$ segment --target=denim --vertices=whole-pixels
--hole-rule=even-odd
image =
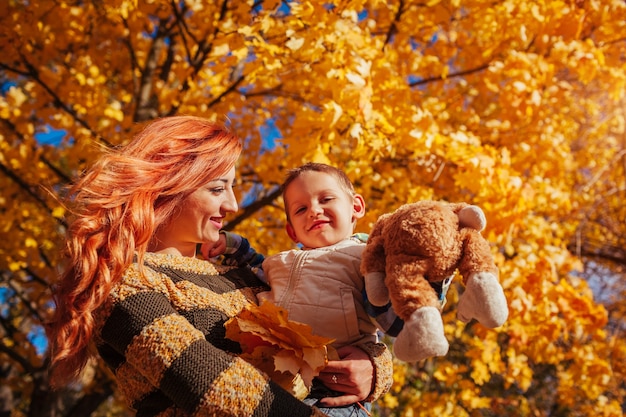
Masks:
[[[304,400],[305,403],[312,406],[316,406],[319,410],[331,417],[369,417],[369,414],[364,410],[357,404],[353,404],[345,406],[337,407],[323,407],[316,405],[319,399],[307,397]],[[371,403],[360,403],[369,412],[371,412]]]
[[[324,407],[317,404],[321,398],[338,396],[344,394],[329,389],[318,380],[314,379],[311,391],[308,397],[303,400],[307,405],[315,406],[328,416],[335,417],[369,417],[371,410],[371,403],[367,402],[358,404],[353,404],[337,407]],[[366,412],[363,408],[367,410]]]

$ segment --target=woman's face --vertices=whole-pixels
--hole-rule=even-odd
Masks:
[[[219,239],[219,231],[222,227],[225,216],[238,210],[238,205],[233,190],[235,182],[235,167],[219,178],[209,181],[206,185],[199,188],[182,201],[180,209],[168,223],[158,230],[155,241],[158,247],[156,251],[177,252],[186,256],[195,256],[196,244],[201,243],[216,243]]]

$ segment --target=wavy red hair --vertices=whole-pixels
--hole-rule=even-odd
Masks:
[[[168,221],[184,198],[201,186],[227,172],[235,165],[242,149],[242,144],[238,137],[220,124],[202,118],[190,116],[175,116],[156,120],[150,123],[125,147],[108,151],[69,189],[68,204],[72,209],[73,219],[68,228],[66,246],[68,262],[54,291],[56,310],[48,329],[51,364],[50,382],[53,387],[60,387],[76,379],[90,357],[89,346],[94,333],[94,312],[103,304],[111,290],[137,255],[140,265],[155,230],[162,224]]]

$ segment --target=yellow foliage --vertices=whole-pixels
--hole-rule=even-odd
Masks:
[[[553,408],[570,415],[615,415],[624,401],[625,354],[624,329],[623,256],[626,211],[624,183],[626,83],[625,60],[626,6],[623,1],[508,0],[499,2],[446,0],[421,2],[366,0],[231,2],[224,3],[121,0],[73,3],[44,0],[0,2],[0,71],[3,83],[0,105],[0,229],[8,237],[0,241],[1,286],[14,317],[33,317],[14,333],[11,355],[42,363],[25,334],[50,313],[48,286],[53,283],[62,264],[62,241],[67,213],[57,200],[70,179],[94,162],[103,147],[125,144],[145,120],[170,114],[196,114],[227,121],[245,142],[239,165],[241,213],[232,217],[229,227],[246,236],[260,252],[270,254],[293,246],[285,231],[281,198],[264,200],[283,180],[286,170],[311,159],[343,167],[367,202],[366,216],[357,223],[357,231],[368,232],[378,216],[408,202],[426,199],[470,202],[481,206],[489,219],[484,235],[491,244],[512,313],[506,325],[493,330],[455,320],[455,287],[443,315],[452,350],[446,357],[415,364],[395,363],[393,388],[377,405],[381,415],[544,415]],[[601,266],[607,278],[619,283],[615,299],[600,298],[597,286],[586,284],[590,266]],[[291,368],[292,356],[278,357],[281,369]],[[47,143],[49,132],[61,132],[59,142]],[[27,392],[32,383],[21,382],[15,392]],[[24,366],[2,356],[18,370]]]

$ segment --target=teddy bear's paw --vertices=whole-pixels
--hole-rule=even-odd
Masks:
[[[364,277],[365,287],[368,299],[371,304],[375,306],[382,306],[386,305],[389,300],[389,292],[384,282],[385,278],[385,274],[381,272],[368,272]]]
[[[393,350],[396,357],[401,360],[407,362],[414,362],[426,359],[435,356],[443,356],[447,354],[449,348],[449,344],[445,337],[443,323],[441,315],[437,308],[428,306],[422,307],[412,313],[411,317],[404,323],[404,327],[395,340],[393,346]]]
[[[472,274],[468,279],[465,291],[460,297],[457,312],[457,317],[462,321],[466,323],[472,320],[473,318],[485,326],[491,328],[499,327],[504,324],[508,317],[508,305],[502,288],[494,274],[486,272]]]

